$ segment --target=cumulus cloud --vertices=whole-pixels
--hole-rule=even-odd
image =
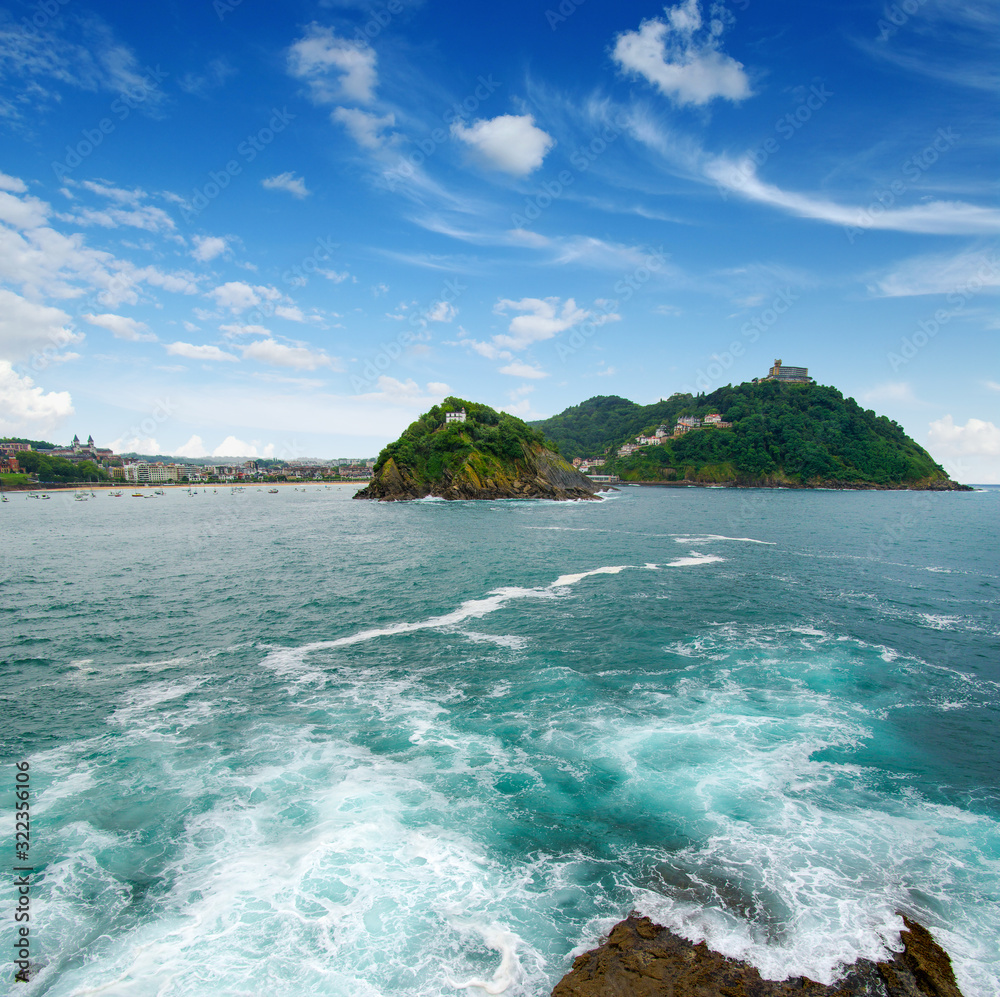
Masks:
[[[260,181],[264,189],[286,191],[298,199],[303,199],[311,193],[306,187],[304,179],[296,176],[294,172],[285,172]]]
[[[123,436],[111,442],[108,447],[117,453],[131,453],[152,455],[161,454],[161,447],[157,440],[151,437]]]
[[[208,456],[208,452],[204,445],[202,438],[197,435],[192,435],[187,442],[173,451],[174,455],[190,458],[198,458]]]
[[[281,299],[281,294],[274,288],[256,285],[253,286],[241,281],[230,281],[213,289],[206,296],[213,298],[217,306],[229,309],[232,313],[236,314],[261,304],[265,300],[273,301]]]
[[[84,338],[83,334],[75,333],[70,326],[70,316],[60,309],[26,300],[12,291],[0,288],[0,355],[12,361],[23,360],[35,354],[82,342]]]
[[[225,252],[228,246],[225,238],[214,236],[195,236],[193,240],[195,244],[190,254],[199,262],[208,262]]]
[[[230,434],[212,452],[213,457],[266,458],[273,457],[275,448],[273,444],[260,447],[259,441],[246,442]]]
[[[451,303],[444,301],[438,301],[429,309],[425,316],[429,321],[442,322],[451,322],[457,314],[457,309]]]
[[[116,338],[136,342],[150,342],[158,340],[156,335],[150,332],[146,324],[131,318],[109,313],[99,315],[91,314],[84,314],[83,318],[90,324],[103,328],[112,333]]]
[[[497,347],[520,351],[537,342],[549,339],[579,323],[591,315],[588,311],[577,306],[574,299],[570,297],[560,308],[560,298],[552,297],[546,299],[526,298],[516,301],[501,299],[493,309],[495,314],[505,315],[510,311],[521,312],[512,318],[509,327],[509,335],[493,336],[493,344]]]
[[[165,348],[169,354],[202,361],[221,361],[238,362],[238,357],[225,352],[213,345],[196,345],[178,341],[170,344],[165,344]]]
[[[991,422],[970,418],[964,426],[955,424],[952,416],[948,414],[941,419],[930,423],[928,441],[934,453],[945,457],[974,456],[1000,457],[1000,428]]]
[[[307,30],[305,35],[290,47],[288,59],[288,69],[291,75],[307,83],[314,101],[318,103],[332,103],[343,97],[365,104],[372,102],[377,83],[376,64],[377,58],[373,49],[365,43],[338,38],[333,30],[314,23]]]
[[[541,166],[545,156],[555,143],[553,138],[535,125],[533,115],[502,115],[488,120],[478,120],[468,127],[460,121],[453,122],[451,126],[452,135],[471,147],[483,163],[491,168],[517,176],[526,176]]]
[[[713,5],[708,25],[704,25],[699,0],[687,0],[678,6],[664,8],[665,18],[652,18],[642,22],[638,31],[624,32],[617,37],[612,55],[623,71],[643,77],[678,105],[702,106],[717,98],[738,102],[752,95],[750,85],[742,64],[719,50],[726,25],[725,9],[720,5]]]
[[[380,148],[384,142],[383,130],[395,126],[395,117],[392,113],[382,116],[352,108],[338,107],[331,114],[331,120],[342,125],[359,146],[373,150]]]
[[[268,365],[308,370],[314,370],[322,366],[338,369],[335,363],[335,359],[320,351],[301,346],[288,346],[271,339],[255,341],[243,348],[243,356]]]
[[[19,375],[7,360],[0,360],[0,430],[6,435],[44,435],[55,429],[70,416],[74,414],[71,397],[68,392],[46,392],[40,387],[36,386],[30,377]]]

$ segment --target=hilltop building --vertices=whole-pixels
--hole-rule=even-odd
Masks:
[[[445,415],[446,423],[456,423],[454,422],[464,423],[467,417],[464,407],[459,412],[447,412]]]
[[[67,447],[58,447],[51,450],[43,450],[37,451],[46,456],[60,457],[75,463],[88,460],[99,464],[114,459],[116,455],[111,449],[96,447],[92,435],[88,437],[87,444],[81,443],[78,436],[74,435],[71,445]]]
[[[783,366],[782,359],[775,359],[774,364],[770,369],[768,376],[762,380],[774,380],[789,383],[812,383],[813,379],[808,375],[808,368],[802,367]],[[755,384],[758,379],[754,379]]]

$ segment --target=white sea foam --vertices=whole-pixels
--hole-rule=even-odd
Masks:
[[[669,536],[674,537],[676,542],[684,544],[723,541],[745,542],[766,545],[776,545],[776,542],[759,540],[751,538],[741,537],[733,537],[711,534],[700,534],[696,535],[688,534],[669,534]]]
[[[480,989],[488,994],[495,995],[504,993],[522,975],[516,947],[523,941],[517,935],[497,925],[490,925],[478,928],[485,944],[491,949],[500,953],[501,961],[490,980],[472,979],[465,982],[458,982],[448,977],[446,982],[455,989]]]
[[[453,612],[415,622],[402,622],[378,628],[374,628],[332,640],[314,642],[294,648],[280,648],[271,650],[260,664],[279,673],[298,672],[306,656],[313,652],[365,643],[381,637],[394,636],[428,630],[451,630],[467,620],[480,619],[508,606],[512,602],[525,599],[547,599],[556,597],[556,590],[570,587],[589,577],[618,574],[630,565],[606,566],[575,573],[562,575],[545,587],[527,588],[512,586],[495,589],[483,598],[466,600]],[[709,557],[705,560],[722,560]],[[490,638],[499,643],[500,638]]]
[[[681,558],[668,562],[664,567],[680,567],[706,564],[716,562],[721,562],[726,559],[715,555],[707,555],[692,551],[688,557]]]

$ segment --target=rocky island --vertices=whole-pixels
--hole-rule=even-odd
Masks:
[[[578,957],[569,973],[553,989],[551,997],[961,997],[948,955],[922,926],[903,916],[902,949],[889,960],[877,963],[862,959],[848,969],[842,979],[829,987],[802,977],[778,981],[763,980],[757,970],[746,962],[730,959],[709,949],[704,943],[694,944],[645,918],[634,914],[613,928],[605,944]]]
[[[451,500],[476,499],[538,498],[557,500],[593,499],[602,488],[563,459],[543,434],[510,414],[498,412],[488,406],[450,397],[434,407],[409,426],[399,438],[382,450],[375,464],[372,481],[353,497],[386,501],[412,500],[431,496]]]

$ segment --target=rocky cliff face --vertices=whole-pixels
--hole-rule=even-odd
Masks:
[[[389,457],[370,484],[356,493],[355,498],[401,501],[433,496],[451,500],[520,498],[543,498],[552,500],[593,499],[604,487],[596,484],[552,451],[540,448],[518,461],[503,461],[478,452],[473,453],[454,473],[444,472],[438,479],[419,481]]]
[[[695,945],[645,918],[634,915],[614,927],[604,945],[577,958],[572,969],[552,991],[552,997],[961,997],[948,956],[922,926],[904,917],[905,929],[900,935],[904,950],[885,963],[859,960],[839,983],[828,987],[800,977],[783,981],[764,981],[755,968],[741,961],[729,959],[709,949],[704,943]]]

